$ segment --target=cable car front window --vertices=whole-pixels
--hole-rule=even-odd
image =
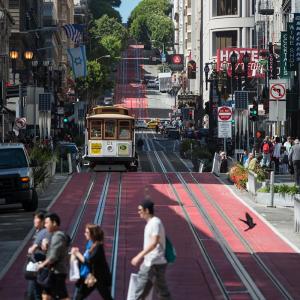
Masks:
[[[109,121],[105,121],[105,139],[115,139],[116,137],[116,122],[113,120],[107,120]]]
[[[128,121],[119,121],[119,139],[129,139],[131,138],[130,133],[130,122]]]
[[[101,139],[102,137],[102,133],[101,129],[102,125],[102,121],[97,120],[93,120],[92,122],[91,120],[91,126],[90,135],[91,139]]]

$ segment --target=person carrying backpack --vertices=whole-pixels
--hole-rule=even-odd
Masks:
[[[144,245],[143,250],[139,252],[136,256],[132,258],[131,263],[134,267],[140,265],[134,299],[139,300],[144,299],[150,291],[152,285],[148,286],[151,281],[155,287],[155,291],[159,294],[160,299],[170,300],[171,296],[167,284],[165,277],[165,274],[168,262],[165,257],[166,243],[166,239],[165,230],[162,222],[158,217],[154,216],[154,203],[149,200],[144,200],[138,207],[138,211],[140,218],[144,219],[147,223],[144,230]]]
[[[270,141],[268,136],[266,136],[262,144],[261,150],[262,152],[263,157],[261,162],[261,166],[264,167],[264,166],[268,167],[270,166],[271,158],[272,149],[273,147],[271,142]]]

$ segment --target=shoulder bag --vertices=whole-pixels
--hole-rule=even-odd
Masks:
[[[52,268],[44,267],[39,270],[37,274],[37,283],[43,288],[44,288],[48,289],[52,287],[54,278],[54,272]]]

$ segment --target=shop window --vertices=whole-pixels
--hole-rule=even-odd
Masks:
[[[237,15],[238,13],[238,1],[236,0],[213,0],[213,16],[220,16],[233,15]]]
[[[220,31],[216,32],[213,32],[213,54],[215,57],[217,49],[230,48],[238,47],[237,46],[237,31]]]
[[[125,139],[127,140],[131,138],[131,134],[130,127],[131,129],[130,122],[131,121],[119,121],[119,139]]]
[[[98,120],[92,120],[90,124],[90,138],[93,139],[101,139],[102,137],[102,121]]]
[[[105,127],[104,131],[105,129],[104,135],[105,139],[116,139],[116,121],[112,120],[109,120],[105,121]]]

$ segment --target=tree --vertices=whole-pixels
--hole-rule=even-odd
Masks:
[[[129,19],[130,28],[130,32],[133,37],[145,45],[145,49],[152,45],[152,40],[156,40],[158,44],[166,44],[172,42],[173,38],[174,26],[172,21],[170,17],[168,16],[171,10],[170,2],[167,0],[142,0],[138,6],[133,10]]]
[[[103,55],[110,54],[112,58],[118,57],[121,55],[121,51],[125,48],[127,41],[128,37],[128,33],[126,28],[120,23],[119,23],[117,19],[104,15],[99,19],[95,20],[90,30],[91,37],[92,41],[92,48],[93,50],[90,56],[95,58]]]
[[[129,25],[135,19],[140,16],[143,15],[147,16],[148,15],[154,14],[159,15],[168,15],[171,13],[172,9],[171,3],[167,0],[142,0],[136,7],[132,12],[129,18]]]
[[[105,89],[113,88],[113,83],[109,79],[109,70],[106,66],[101,64],[95,60],[91,60],[93,61],[88,61],[87,68],[88,72],[87,77],[83,78],[76,79],[76,86],[77,92],[80,98],[85,98],[90,106],[94,106],[96,103],[96,101]]]
[[[122,19],[120,13],[115,9],[112,7],[117,7],[121,5],[121,0],[90,0],[89,3],[89,9],[93,15],[93,19],[98,19],[102,17],[103,15],[107,15],[112,18],[116,18],[120,23]]]

